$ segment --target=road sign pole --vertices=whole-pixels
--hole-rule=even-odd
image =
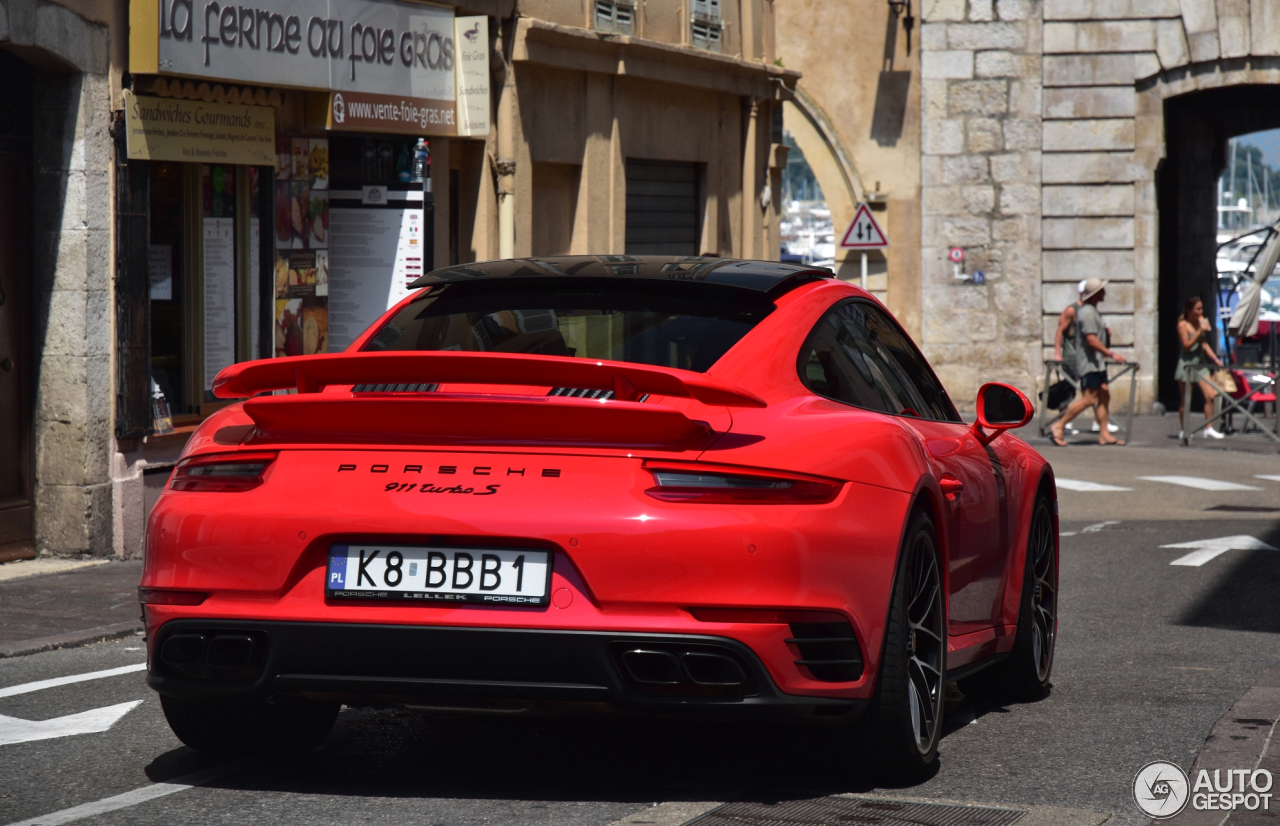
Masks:
[[[860,285],[863,290],[867,290],[868,284],[868,263],[867,254],[864,250],[861,254],[861,272]]]

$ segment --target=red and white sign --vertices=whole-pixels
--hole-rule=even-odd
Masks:
[[[860,203],[839,245],[841,249],[880,249],[888,247],[889,243],[885,234],[875,220],[867,204]]]
[[[965,255],[964,250],[959,247],[953,247],[949,249],[948,257],[951,262],[958,264],[964,261]]]

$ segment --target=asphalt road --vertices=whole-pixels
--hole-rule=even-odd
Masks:
[[[160,784],[209,769],[225,772],[212,782],[80,820],[84,824],[258,823],[291,824],[542,824],[681,823],[719,801],[787,799],[848,792],[1091,810],[1115,824],[1145,823],[1128,796],[1133,774],[1146,762],[1163,758],[1188,767],[1216,719],[1280,657],[1280,552],[1230,550],[1198,567],[1169,565],[1189,551],[1160,546],[1231,535],[1252,536],[1280,548],[1280,522],[1268,515],[1204,510],[1236,501],[1280,506],[1280,482],[1255,478],[1280,469],[1275,457],[1198,456],[1192,470],[1181,452],[1074,448],[1053,457],[1060,476],[1131,488],[1124,492],[1062,492],[1062,575],[1060,640],[1051,695],[1038,703],[994,708],[953,692],[937,775],[911,788],[876,789],[859,773],[849,737],[842,731],[597,719],[581,720],[430,716],[394,710],[343,710],[331,740],[306,758],[232,765],[185,749],[169,731],[140,671],[4,697],[4,687],[142,662],[140,637],[0,661],[0,715],[39,721],[141,699],[109,731],[0,746],[0,826],[34,818],[136,790],[166,791]],[[1261,489],[1205,493],[1136,477],[1190,472]]]

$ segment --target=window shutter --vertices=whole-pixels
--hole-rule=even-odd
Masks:
[[[628,160],[626,166],[626,229],[625,252],[629,255],[698,255],[701,219],[697,164],[691,163],[665,162],[641,160]]]

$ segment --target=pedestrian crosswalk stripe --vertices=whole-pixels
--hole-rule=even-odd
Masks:
[[[1263,490],[1259,487],[1239,484],[1237,483],[1191,476],[1141,476],[1137,479],[1172,484],[1200,490],[1215,491],[1252,491]]]
[[[112,677],[144,670],[148,667],[144,662],[103,670],[49,679],[2,688],[0,688],[0,697],[7,697],[80,682]]]
[[[1065,489],[1080,492],[1119,492],[1132,491],[1132,488],[1116,486],[1079,480],[1058,478],[1054,481],[1059,489]]]
[[[1280,482],[1280,475],[1269,475],[1261,474],[1259,475],[1255,475],[1255,478],[1271,481]]]
[[[257,766],[261,761],[256,758],[246,758],[235,762],[223,764],[167,781],[148,785],[111,797],[83,804],[48,814],[12,823],[7,826],[59,826],[131,807],[192,788],[206,785]]]

